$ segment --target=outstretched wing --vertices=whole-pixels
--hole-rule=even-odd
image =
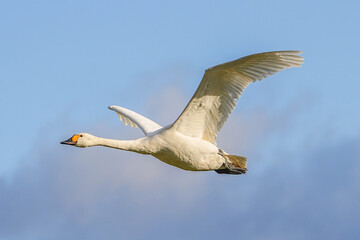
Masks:
[[[207,69],[197,90],[185,109],[179,117],[174,123],[172,127],[178,131],[188,136],[201,138],[210,142],[216,144],[216,138],[219,131],[235,107],[239,98],[246,87],[251,83],[262,79],[282,70],[292,67],[299,67],[303,62],[303,58],[299,56],[300,51],[278,51],[274,52],[261,53],[248,56]]]
[[[145,135],[149,135],[149,133],[151,133],[157,130],[162,128],[163,127],[153,121],[135,112],[125,108],[113,105],[108,107],[111,110],[115,111],[117,114],[120,120],[124,122],[125,125],[129,125],[131,127],[138,127],[143,131]]]

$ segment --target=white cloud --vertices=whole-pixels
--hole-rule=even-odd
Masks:
[[[27,155],[33,160],[37,159],[36,165],[25,165],[18,170],[11,184],[7,185],[0,179],[0,227],[0,239],[116,239],[120,237],[128,239],[150,238],[165,239],[203,238],[210,239],[241,237],[255,239],[302,239],[306,237],[316,239],[347,235],[347,239],[351,239],[358,231],[355,223],[359,221],[359,177],[355,169],[359,169],[359,139],[352,139],[332,145],[317,146],[300,152],[299,156],[307,167],[298,173],[288,168],[289,156],[287,149],[265,150],[273,154],[277,153],[277,161],[258,172],[265,160],[263,148],[291,128],[296,115],[287,110],[297,107],[291,104],[277,115],[261,110],[251,111],[239,116],[235,113],[226,126],[219,140],[220,145],[232,153],[248,153],[250,169],[246,176],[224,176],[211,172],[187,172],[164,164],[153,157],[98,147],[83,149],[72,148],[55,143],[42,146]],[[154,114],[158,112],[165,113],[162,117],[172,118],[175,113],[174,106],[181,108],[184,100],[181,93],[174,88],[162,90],[163,94],[151,102],[147,111]],[[100,122],[88,131],[104,136],[117,136],[121,122]],[[132,138],[140,131],[121,126],[120,138]]]

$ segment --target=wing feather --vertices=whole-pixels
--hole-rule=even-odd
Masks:
[[[282,70],[292,67],[299,67],[303,62],[303,58],[299,56],[300,51],[278,51],[274,52],[261,53],[248,56],[210,68],[206,70],[202,80],[196,92],[185,109],[172,126],[178,131],[186,135],[204,139],[212,143],[216,144],[216,140],[217,134],[235,107],[239,98],[246,87],[251,83],[262,79]]]
[[[124,122],[124,125],[128,125],[131,127],[138,127],[143,131],[145,135],[148,135],[153,132],[157,130],[162,128],[160,125],[149,119],[135,112],[125,108],[113,105],[108,107],[110,108],[108,109],[115,111],[120,120]]]

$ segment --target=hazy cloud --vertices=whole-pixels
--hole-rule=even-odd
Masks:
[[[264,110],[256,110],[240,116],[236,114],[232,116],[219,140],[221,146],[229,152],[249,156],[249,173],[244,176],[227,176],[219,175],[214,172],[187,172],[167,165],[150,156],[146,156],[104,148],[94,148],[80,149],[63,146],[55,142],[43,145],[27,155],[36,164],[26,164],[18,170],[11,183],[6,183],[0,179],[0,239],[153,239],[201,239],[237,238],[252,239],[355,239],[359,234],[358,222],[360,222],[360,181],[358,173],[360,169],[360,137],[335,143],[326,143],[326,138],[322,145],[312,146],[295,154],[279,146],[269,150],[266,146],[272,143],[293,126],[297,114],[288,110],[302,106],[292,103],[277,114]],[[175,105],[182,109],[183,98],[179,90],[163,90],[164,95],[149,105],[148,112],[159,112],[169,116]],[[102,122],[91,128],[91,132],[100,132],[104,137],[117,135],[112,124]],[[123,127],[122,138],[133,138],[132,132],[140,131]],[[269,158],[274,161],[265,167],[261,167]],[[272,156],[266,156],[265,152],[270,152]],[[170,91],[172,97],[167,96]]]

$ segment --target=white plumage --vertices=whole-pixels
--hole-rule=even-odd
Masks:
[[[300,67],[304,59],[298,55],[302,52],[296,51],[278,51],[251,55],[207,69],[196,92],[180,116],[173,124],[163,128],[153,121],[139,114],[125,108],[117,106],[110,106],[109,109],[115,111],[124,124],[133,127],[139,127],[146,136],[140,139],[123,141],[99,138],[86,133],[75,134],[72,138],[61,143],[82,147],[95,146],[99,145],[146,154],[150,154],[164,162],[186,170],[199,171],[214,170],[219,173],[234,174],[246,173],[246,157],[231,155],[216,147],[216,138],[218,133],[235,107],[239,98],[246,87],[251,83],[262,79],[282,70],[292,67]]]
[[[128,125],[132,127],[138,127],[143,131],[146,136],[153,132],[162,128],[160,125],[149,119],[137,113],[122,107],[121,107],[113,105],[108,107],[111,110],[115,111],[121,121],[123,121],[125,125]]]

